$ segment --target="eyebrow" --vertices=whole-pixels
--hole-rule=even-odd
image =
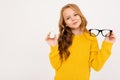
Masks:
[[[70,17],[70,15],[65,16],[67,15],[63,16],[66,18],[66,17]],[[73,14],[77,14],[75,11]]]

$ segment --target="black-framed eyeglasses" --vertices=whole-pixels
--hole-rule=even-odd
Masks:
[[[102,35],[102,36],[107,37],[109,37],[111,35],[112,31],[113,30],[107,29],[101,29],[103,30],[97,29],[89,29],[90,35],[94,37],[99,35],[100,31]]]

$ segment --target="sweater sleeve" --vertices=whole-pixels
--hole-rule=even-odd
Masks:
[[[51,47],[49,56],[50,62],[52,66],[55,70],[59,69],[59,68],[61,64],[60,56],[59,55],[58,46],[51,46],[50,49]]]
[[[92,40],[91,46],[90,57],[90,64],[92,68],[96,71],[99,71],[103,66],[109,57],[110,57],[111,53],[112,43],[104,41],[103,42],[100,50],[98,47],[98,43],[96,38],[93,42]]]

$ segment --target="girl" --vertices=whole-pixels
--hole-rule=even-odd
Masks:
[[[113,44],[115,41],[115,37],[112,33],[106,37],[105,38],[102,44],[101,49],[98,48],[98,45],[97,38],[90,35],[89,32],[86,27],[87,23],[86,19],[85,18],[79,8],[76,4],[66,4],[61,10],[61,12],[59,22],[59,34],[58,39],[56,34],[54,38],[50,38],[50,33],[48,34],[46,38],[46,42],[50,45],[51,49],[49,56],[50,62],[55,71],[55,75],[54,80],[89,80],[90,74],[90,70],[91,66],[94,70],[98,71],[102,68],[104,64],[109,57],[111,53],[111,49]]]

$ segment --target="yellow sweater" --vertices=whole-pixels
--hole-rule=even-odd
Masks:
[[[88,33],[84,33],[80,35],[78,35],[73,37],[73,41],[71,46],[69,47],[70,55],[67,60],[62,62],[61,64],[61,62],[59,54],[58,47],[57,45],[52,47],[51,46],[51,50],[49,56],[50,62],[52,66],[55,70],[55,75],[54,80],[89,80],[90,74],[90,68],[92,67],[94,70],[99,71],[103,66],[106,61],[109,57],[111,53],[111,51],[112,43],[107,42],[103,41],[101,48],[102,49],[97,48],[99,47],[98,45],[97,38],[95,37],[91,37]]]

